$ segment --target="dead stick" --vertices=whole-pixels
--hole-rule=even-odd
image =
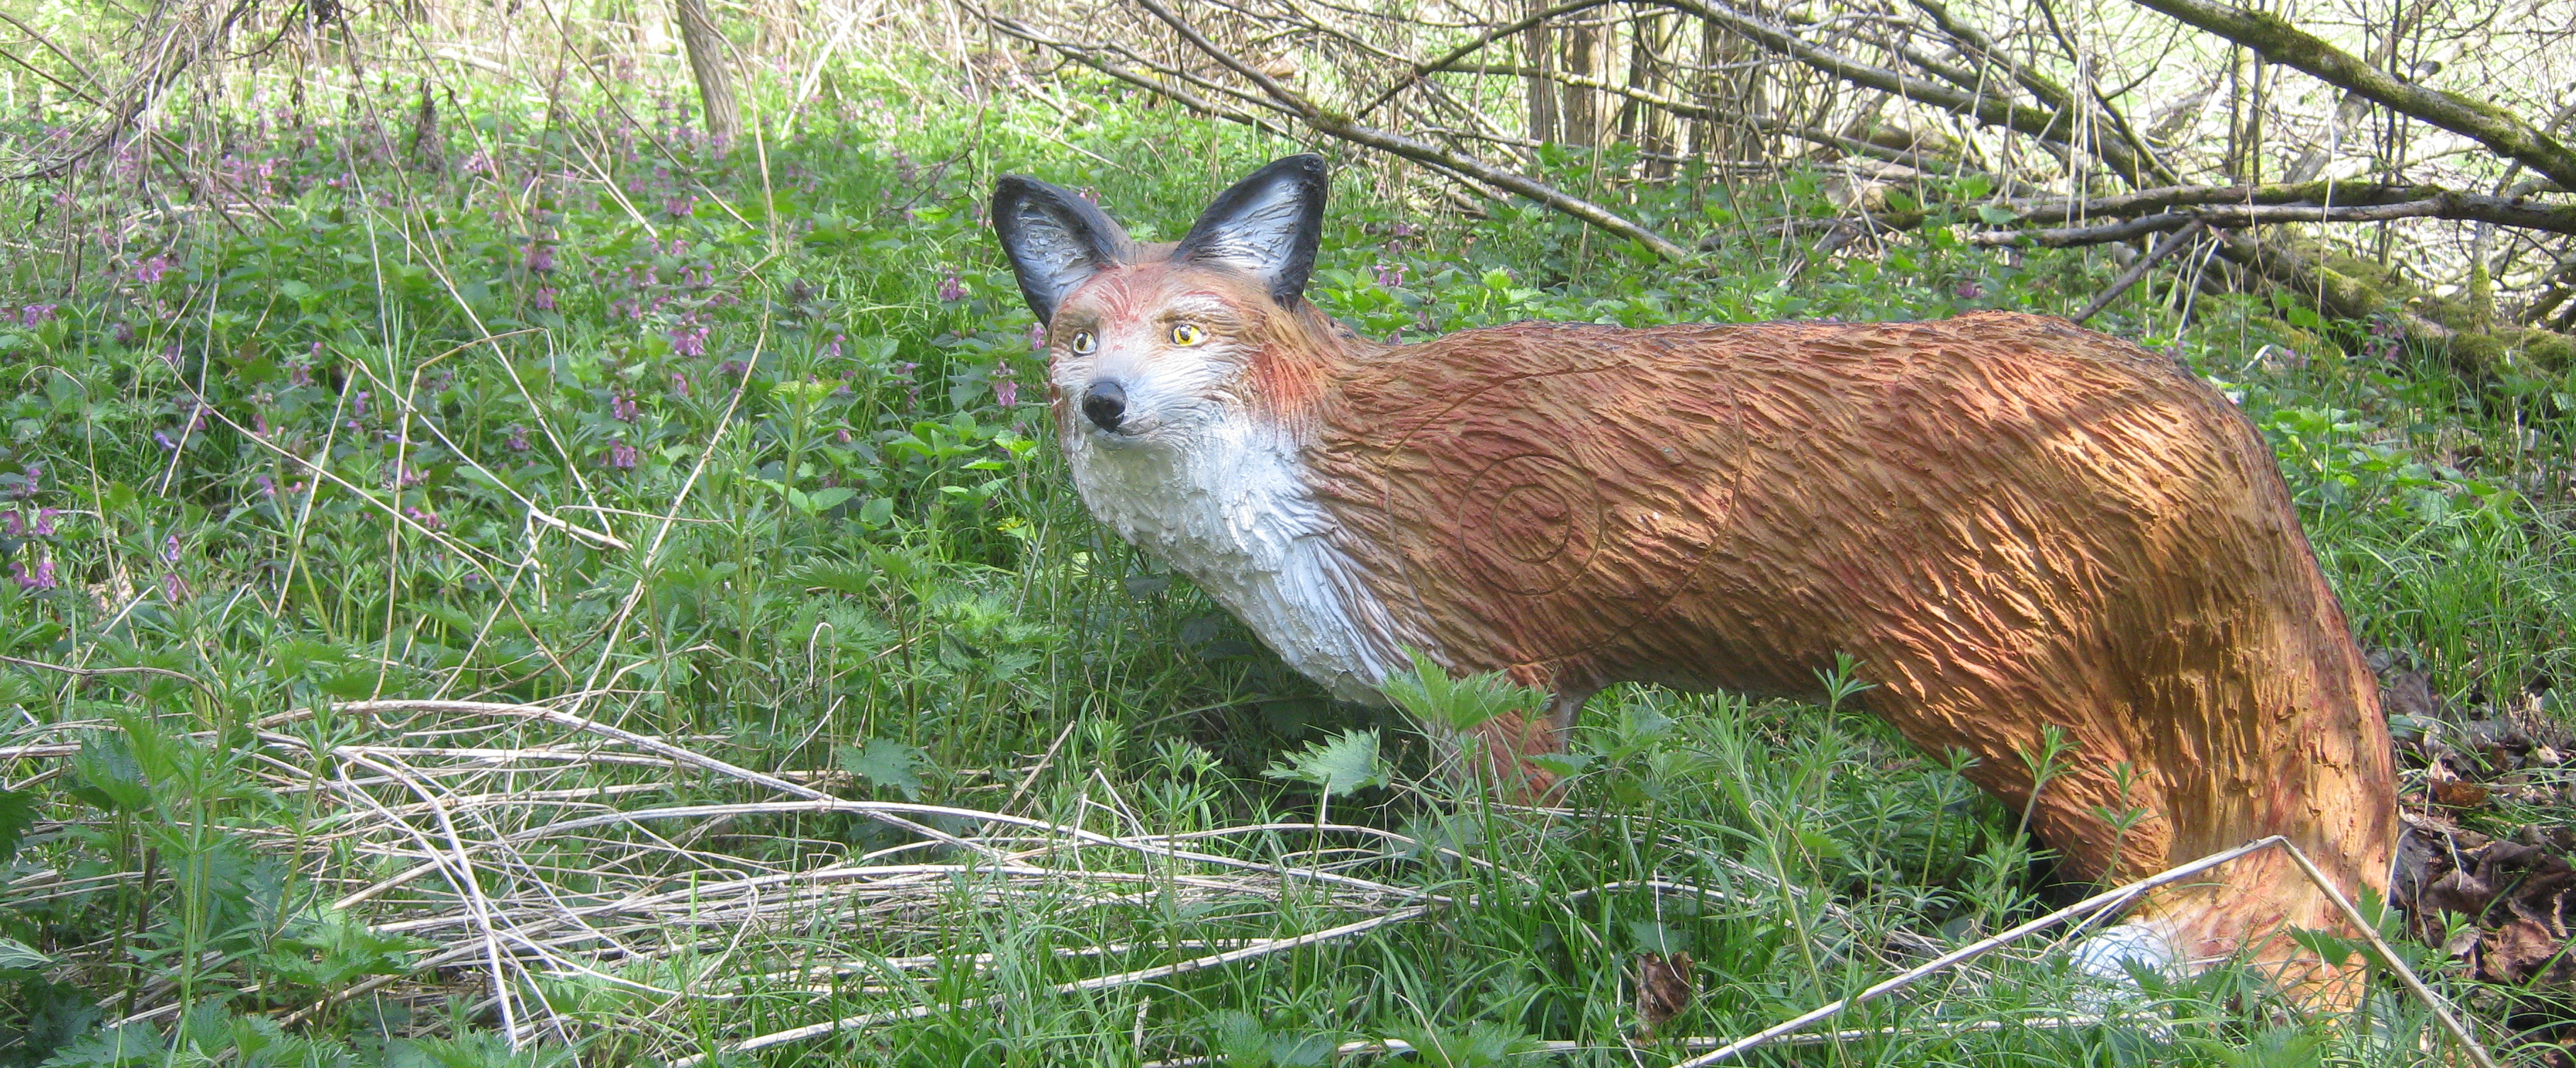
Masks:
[[[1000,808],[1001,812],[1008,813],[1014,810],[1022,798],[1046,770],[1050,767],[1060,748],[1080,721],[1076,720],[1068,723],[1046,750],[1037,764],[1028,774]]]
[[[2316,885],[2362,934],[2363,938],[2409,989],[2426,1005],[2446,1031],[2460,1042],[2480,1068],[2500,1068],[2493,1056],[2472,1036],[2441,999],[2429,990],[2413,970],[2381,937],[2375,928],[2337,887],[2333,885],[2298,847],[2284,840],[2280,843],[2309,880]]]
[[[85,678],[132,674],[171,678],[194,686],[214,697],[215,692],[211,685],[198,678],[181,672],[149,666],[123,666],[100,668],[75,667],[10,656],[0,656],[0,662],[28,668],[58,672]]]
[[[2071,320],[2078,324],[2084,323],[2144,278],[2153,266],[2195,238],[2207,227],[2204,221],[2196,219],[2184,228],[2166,236],[2147,255],[2136,262]]]

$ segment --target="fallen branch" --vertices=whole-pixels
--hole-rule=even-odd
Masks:
[[[2130,217],[2156,211],[2199,206],[2249,206],[2312,205],[2322,207],[2365,207],[2422,204],[2446,205],[2462,214],[2443,216],[2554,231],[2576,223],[2576,208],[2539,203],[2524,195],[2492,196],[2460,192],[2431,184],[2365,183],[2322,181],[2249,186],[2179,185],[2081,199],[2070,197],[2027,198],[2010,203],[2023,223],[2055,223],[2083,217]]]
[[[2377,205],[2337,206],[2311,205],[2200,205],[2107,223],[2058,228],[1994,231],[1975,234],[1970,239],[1981,246],[2004,246],[2028,243],[2046,247],[2071,247],[2129,240],[2156,233],[2178,230],[2195,222],[2226,229],[2298,223],[2354,223],[2416,218],[2486,221],[2500,225],[2576,235],[2576,207],[2548,207],[2514,204],[2497,198],[2453,193],[2436,199]]]

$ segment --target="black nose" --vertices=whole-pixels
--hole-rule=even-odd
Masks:
[[[1127,401],[1121,386],[1116,380],[1101,380],[1094,383],[1086,390],[1082,400],[1082,412],[1087,418],[1104,431],[1116,432],[1121,425]]]

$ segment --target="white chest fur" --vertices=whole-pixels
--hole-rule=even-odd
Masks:
[[[1383,703],[1376,684],[1405,662],[1400,634],[1381,600],[1363,584],[1355,564],[1330,542],[1331,517],[1314,500],[1289,436],[1248,418],[1213,420],[1184,442],[1160,441],[1112,445],[1085,429],[1065,442],[1076,486],[1093,514],[1140,548],[1190,577],[1245,623],[1288,664],[1344,700]]]

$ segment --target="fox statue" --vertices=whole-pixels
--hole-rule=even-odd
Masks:
[[[1177,244],[1139,245],[1098,208],[1063,188],[1016,175],[1000,179],[989,217],[1044,334],[1054,411],[1075,486],[1101,522],[1204,587],[1292,666],[1343,699],[1382,703],[1377,686],[1418,648],[1454,672],[1501,670],[1555,695],[1546,715],[1479,727],[1483,751],[1544,785],[1520,757],[1557,750],[1588,695],[1622,680],[1762,695],[1811,696],[1839,653],[1865,663],[1868,707],[1925,750],[1972,753],[1966,777],[2019,812],[2079,878],[2135,877],[2276,833],[2304,849],[2346,896],[2384,887],[2395,839],[2394,775],[2376,685],[2314,558],[2267,445],[2227,400],[2172,360],[2055,318],[1987,311],[1936,322],[1693,324],[1641,329],[1528,321],[1391,346],[1362,338],[1306,301],[1328,180],[1320,156],[1279,159],[1223,192]],[[2284,925],[2335,929],[2342,917],[2281,851],[2267,849],[2148,898],[2118,931],[2126,956],[2163,966],[2247,955],[2304,990],[2349,986],[2279,936]],[[2036,797],[2027,761],[2051,727],[2072,747]]]

